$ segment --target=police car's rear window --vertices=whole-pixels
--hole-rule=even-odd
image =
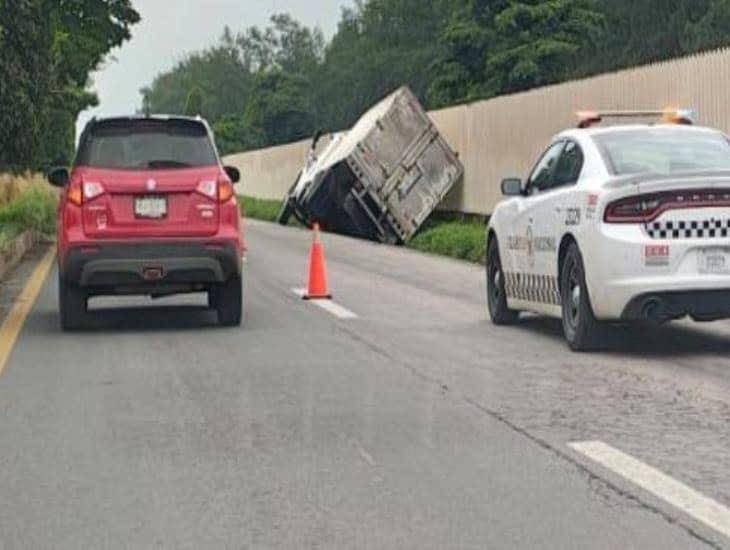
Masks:
[[[99,122],[93,125],[82,138],[76,161],[76,165],[114,169],[168,169],[210,166],[217,164],[217,158],[206,128],[201,122],[190,120],[167,120],[134,119],[130,120],[114,120]]]
[[[685,129],[663,128],[649,128],[634,130],[621,130],[595,135],[594,139],[603,153],[609,168],[615,174],[620,175],[649,172],[664,174],[692,171],[730,170],[730,144],[725,136],[719,132],[689,131]]]

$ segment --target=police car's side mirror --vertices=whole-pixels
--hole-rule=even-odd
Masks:
[[[523,194],[522,182],[520,178],[507,178],[501,181],[501,191],[504,196],[519,196]]]

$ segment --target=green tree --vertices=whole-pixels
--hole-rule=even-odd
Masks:
[[[301,76],[275,69],[259,73],[256,78],[250,99],[243,116],[244,125],[252,132],[261,134],[266,145],[274,145],[302,139],[311,135],[316,127],[308,86],[309,82]]]
[[[225,115],[213,123],[213,131],[215,135],[215,140],[221,154],[226,155],[239,152],[263,147],[268,144],[261,128],[250,126],[248,121],[244,119],[243,115]]]
[[[433,63],[434,78],[430,81],[427,93],[427,102],[429,107],[436,108],[484,97],[485,64],[490,48],[496,43],[497,37],[494,23],[495,15],[508,6],[508,1],[482,0],[456,0],[454,8],[446,24],[437,37],[440,45],[439,55]]]
[[[185,106],[184,115],[191,116],[203,115],[204,100],[202,91],[198,86],[194,86],[188,95]]]
[[[448,17],[452,2],[441,0],[426,2],[419,0],[371,0],[367,2],[358,1],[352,9],[344,10],[337,32],[326,49],[325,59],[316,81],[317,104],[321,109],[318,118],[322,127],[338,129],[350,126],[366,108],[403,84],[409,84],[419,98],[424,101],[427,87],[436,74],[432,62],[439,55],[440,45],[436,39]]]
[[[439,38],[443,47],[442,56],[436,63],[438,75],[430,84],[427,96],[429,105],[435,107],[518,91],[566,79],[576,72],[581,52],[602,39],[605,19],[592,0],[496,0],[465,0],[455,11]]]
[[[56,159],[69,159],[72,153],[75,121],[79,111],[97,103],[96,95],[88,91],[90,73],[97,68],[109,51],[129,38],[131,26],[140,19],[128,0],[0,0],[0,169],[15,168],[19,169],[44,167]]]
[[[212,125],[222,150],[227,152],[286,142],[308,136],[314,128],[336,130],[349,127],[372,104],[401,85],[408,84],[429,108],[446,106],[663,59],[730,43],[726,30],[730,24],[730,0],[430,0],[359,0],[343,11],[336,34],[327,44],[318,30],[305,27],[287,15],[275,15],[265,28],[252,27],[236,33],[227,28],[218,44],[190,56],[172,70],[158,76],[148,88],[142,89],[144,106],[154,111],[185,113],[189,93],[197,86],[205,99],[204,111]]]
[[[41,146],[41,131],[49,102],[51,61],[50,51],[51,43],[50,25],[41,2],[32,0],[0,0],[0,170],[24,168],[37,165],[42,161]]]
[[[513,1],[494,18],[496,41],[485,62],[484,96],[489,96],[519,91],[567,79],[575,72],[578,53],[588,45],[598,43],[603,33],[604,16],[596,10],[591,0],[553,0]]]
[[[204,104],[206,117],[214,121],[225,115],[243,112],[252,84],[253,76],[243,63],[238,47],[230,30],[226,29],[217,45],[204,51],[193,53],[168,72],[158,75],[150,85],[140,90],[143,98],[143,111],[161,113],[182,114],[186,112],[186,105],[189,92],[195,87],[199,88],[205,100]]]

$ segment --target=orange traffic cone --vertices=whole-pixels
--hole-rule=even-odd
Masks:
[[[328,299],[332,297],[328,290],[325,259],[323,246],[320,240],[320,232],[319,223],[313,224],[313,240],[310,252],[309,265],[309,277],[307,290],[303,298],[307,300]]]

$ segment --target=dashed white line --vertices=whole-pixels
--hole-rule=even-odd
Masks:
[[[355,319],[359,317],[356,314],[344,307],[331,300],[311,300],[310,302],[331,314],[341,319]],[[295,294],[301,298],[306,294],[305,289],[291,289]]]
[[[617,473],[628,480],[725,536],[730,537],[730,510],[716,501],[696,491],[692,488],[631,456],[600,441],[588,441],[568,443],[570,447],[605,467]]]

